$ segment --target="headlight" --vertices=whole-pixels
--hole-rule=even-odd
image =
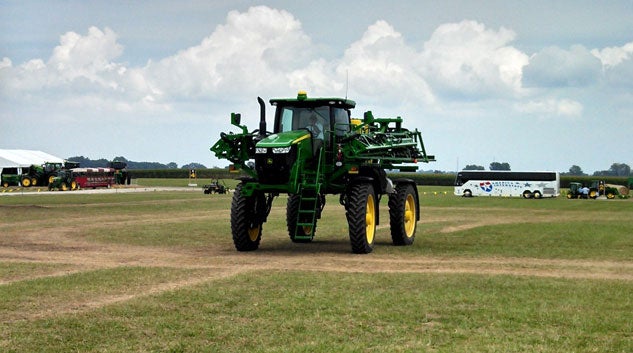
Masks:
[[[291,147],[289,146],[287,147],[283,147],[273,148],[272,150],[274,154],[280,154],[289,153],[291,149]]]
[[[258,154],[266,154],[267,152],[267,148],[263,148],[259,147],[261,148],[256,148],[256,149],[255,153]]]

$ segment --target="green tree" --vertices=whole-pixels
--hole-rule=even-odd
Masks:
[[[490,170],[499,170],[510,171],[511,169],[509,163],[505,162],[504,163],[496,162],[492,162],[489,167]]]
[[[569,169],[569,171],[568,175],[578,176],[582,176],[586,175],[580,167],[576,165],[572,165]]]
[[[189,169],[187,170],[196,169],[206,169],[206,166],[203,165],[199,163],[192,162],[192,163],[187,164],[182,166],[181,169]]]
[[[472,164],[474,165],[467,165],[462,169],[465,170],[484,170],[486,169],[482,166],[476,165]]]
[[[594,172],[593,176],[630,176],[631,174],[631,169],[629,165],[624,163],[613,163],[610,168],[609,170],[598,171]]]

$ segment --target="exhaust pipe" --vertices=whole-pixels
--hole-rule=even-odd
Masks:
[[[266,136],[266,129],[265,108],[265,104],[264,100],[260,97],[258,97],[258,102],[260,106],[260,116],[259,131],[259,135],[262,136]]]

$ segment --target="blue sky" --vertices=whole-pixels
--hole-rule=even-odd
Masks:
[[[427,151],[437,156],[438,161],[420,168],[453,171],[470,163],[488,167],[491,162],[508,162],[514,170],[567,170],[575,164],[588,173],[609,168],[613,162],[633,165],[633,1],[321,1],[135,1],[0,1],[0,148],[38,149],[62,157],[81,155],[95,159],[122,156],[132,160],[184,164],[197,161],[208,166],[224,166],[227,162],[216,160],[208,150],[222,131],[233,130],[228,121],[231,112],[240,112],[251,129],[257,128],[258,112],[257,98],[292,97],[302,88],[311,96],[347,96],[357,102],[356,117],[371,109],[375,116],[403,116],[406,127],[421,129]]]

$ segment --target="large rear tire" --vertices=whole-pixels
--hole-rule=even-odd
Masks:
[[[372,253],[373,248],[376,228],[377,214],[377,204],[373,186],[368,183],[363,183],[352,186],[348,194],[346,206],[346,212],[349,228],[349,235],[353,253],[362,254]]]
[[[23,179],[22,177],[21,183],[22,187],[30,187],[31,185],[31,179],[28,177],[24,177]]]
[[[296,225],[299,218],[299,212],[301,196],[297,194],[291,194],[288,198],[287,205],[286,220],[289,236],[292,241],[296,243],[307,243],[311,242],[314,235],[316,231],[316,219],[314,226],[314,232],[310,227],[306,226],[300,227],[297,229]],[[295,236],[309,236],[312,232],[312,238],[298,238]]]
[[[394,245],[412,245],[414,241],[417,224],[418,200],[415,191],[414,186],[410,184],[401,184],[396,186],[396,192],[389,196],[389,204],[390,224],[392,240]]]
[[[262,223],[257,214],[257,210],[262,208],[263,203],[265,203],[265,199],[262,194],[256,193],[250,197],[246,197],[242,195],[241,191],[243,184],[238,184],[233,195],[231,210],[231,227],[233,239],[235,247],[238,251],[253,251],[258,249],[261,240],[262,230]]]

